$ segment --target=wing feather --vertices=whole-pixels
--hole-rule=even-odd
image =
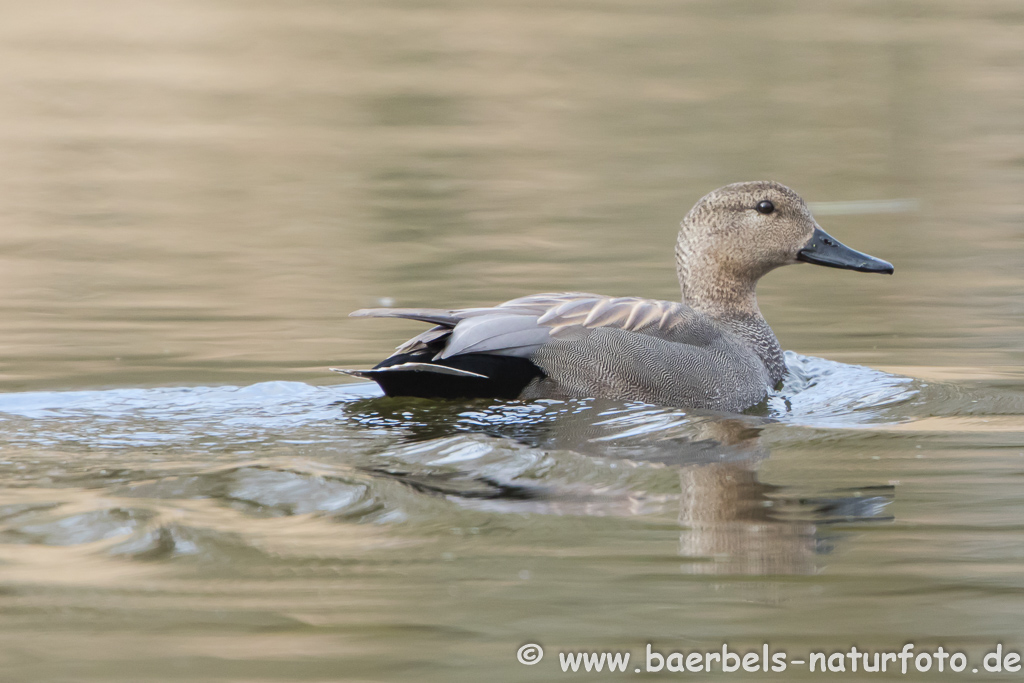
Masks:
[[[389,308],[378,308],[374,309],[360,309],[348,314],[352,317],[401,318],[454,327],[460,320],[459,311],[455,311],[439,309],[411,309]]]
[[[657,337],[666,341],[702,346],[708,343],[713,327],[705,316],[681,303],[630,297],[608,297],[585,292],[536,294],[511,300],[495,306],[452,310],[436,309],[364,309],[350,314],[356,317],[388,317],[413,319],[437,325],[397,347],[400,354],[441,347],[433,360],[441,360],[464,354],[485,354],[530,357],[543,345],[553,340],[570,338],[574,335],[585,335],[596,329],[614,329]]]
[[[413,353],[420,350],[425,350],[432,343],[438,341],[451,334],[452,327],[442,325],[438,325],[412,338],[400,345],[396,349],[396,353]]]
[[[605,298],[599,300],[590,308],[581,324],[586,327],[596,327],[603,326],[615,316],[606,316],[605,314],[611,312],[614,307],[613,300]]]
[[[496,313],[491,315],[463,320],[452,332],[452,336],[436,359],[444,359],[456,355],[470,353],[492,353],[503,351],[508,355],[531,355],[534,350],[548,340],[550,330],[537,326],[537,317],[533,315],[523,315]]]

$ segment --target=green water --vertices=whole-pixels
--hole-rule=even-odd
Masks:
[[[0,545],[0,677],[5,681],[542,681],[562,677],[559,652],[631,652],[627,673],[571,673],[580,679],[903,680],[899,673],[814,674],[794,663],[783,673],[646,673],[645,646],[660,652],[784,650],[790,658],[858,649],[965,652],[967,671],[910,677],[1009,681],[1021,673],[986,673],[981,658],[996,646],[1024,651],[1024,133],[1024,8],[1017,2],[414,2],[46,1],[5,4],[0,30]],[[846,244],[895,263],[892,278],[803,266],[771,273],[758,289],[761,307],[788,353],[792,376],[759,415],[728,416],[605,402],[437,402],[380,398],[375,387],[328,373],[327,366],[369,367],[419,328],[411,322],[347,319],[349,310],[375,305],[467,307],[547,290],[678,298],[672,252],[678,222],[697,198],[726,182],[779,179],[809,200],[821,225]],[[535,642],[547,653],[535,666],[519,664],[516,650]]]

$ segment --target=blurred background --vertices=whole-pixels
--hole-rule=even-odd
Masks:
[[[897,651],[907,640],[982,653],[1000,640],[1020,650],[1024,443],[1024,4],[1016,0],[488,0],[44,0],[0,3],[0,582],[0,670],[5,680],[113,681],[546,680],[557,673],[556,649],[685,649],[778,645],[796,653],[861,645]],[[760,416],[703,416],[638,406],[389,402],[327,366],[370,367],[422,325],[345,317],[361,306],[480,306],[535,292],[576,290],[677,299],[673,251],[678,222],[701,195],[728,182],[777,179],[804,195],[824,228],[846,244],[896,264],[892,278],[810,267],[780,269],[761,282],[760,306],[789,354],[793,377]],[[549,658],[527,669],[513,658],[523,642],[545,644]]]
[[[811,203],[910,198],[917,211],[817,216],[822,225],[850,245],[896,263],[894,279],[804,268],[778,271],[762,283],[762,308],[786,348],[881,366],[971,366],[993,371],[1022,363],[1021,275],[1024,250],[1024,11],[1017,2],[546,2],[201,2],[45,0],[6,4],[0,32],[0,341],[5,389],[246,382],[277,378],[330,382],[325,365],[371,365],[416,327],[346,319],[349,310],[391,300],[400,306],[471,306],[550,289],[677,298],[672,252],[678,221],[701,195],[730,181],[771,178],[792,186]]]

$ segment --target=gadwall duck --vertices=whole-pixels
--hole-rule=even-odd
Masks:
[[[758,308],[754,289],[760,277],[780,266],[803,262],[864,272],[894,273],[890,263],[850,249],[821,230],[802,198],[789,188],[773,181],[730,184],[705,195],[683,219],[676,247],[676,262],[683,303],[631,297],[614,297],[585,293],[548,293],[521,297],[492,307],[457,309],[366,309],[353,312],[351,316],[408,318],[436,325],[398,347],[396,352],[371,370],[336,370],[376,381],[387,395],[438,398],[570,398],[599,397],[683,407],[739,412],[763,401],[781,382],[787,370],[780,344]]]

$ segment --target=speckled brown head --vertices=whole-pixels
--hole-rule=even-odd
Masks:
[[[758,279],[775,268],[804,261],[832,267],[868,272],[893,273],[893,265],[849,248],[827,234],[818,226],[802,198],[788,187],[773,181],[756,181],[728,185],[713,191],[698,201],[682,222],[676,249],[677,266],[685,304],[719,316],[745,315],[757,312],[755,289]]]

